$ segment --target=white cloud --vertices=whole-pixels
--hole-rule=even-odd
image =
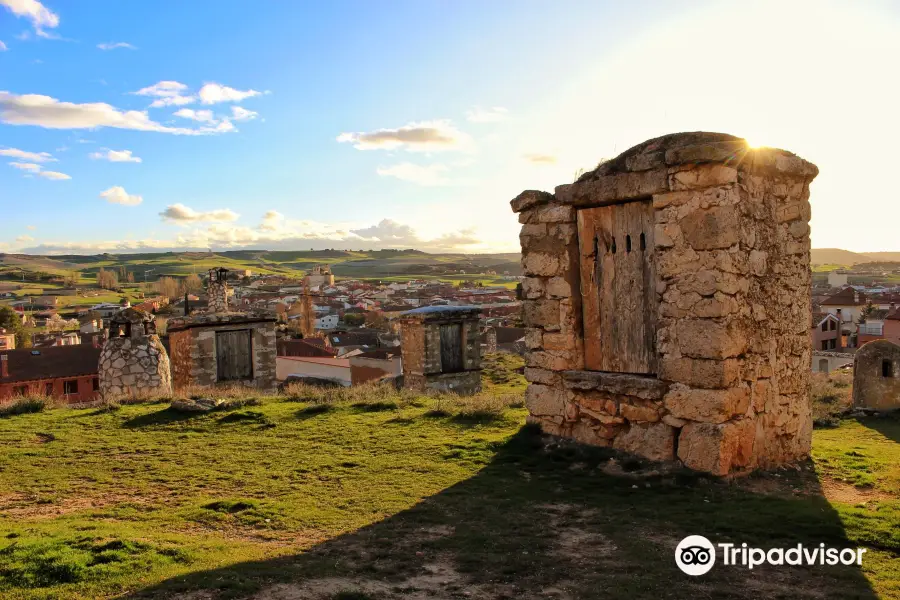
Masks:
[[[498,122],[508,118],[508,109],[501,107],[493,107],[488,109],[484,109],[480,107],[476,107],[466,112],[466,119],[471,122],[478,123]]]
[[[53,158],[51,154],[46,152],[35,153],[14,148],[0,148],[0,156],[3,156],[35,162],[56,162],[57,159]]]
[[[15,162],[11,162],[9,165],[17,169],[34,173],[38,173],[41,169],[41,165],[30,163]]]
[[[197,99],[192,96],[172,96],[170,97],[163,97],[155,99],[150,105],[151,108],[157,108],[169,106],[181,106],[194,103]]]
[[[169,80],[163,80],[132,93],[136,95],[156,97],[149,107],[155,108],[169,106],[180,106],[192,103],[196,101],[195,97],[183,94],[188,88],[188,86],[180,82]]]
[[[34,237],[27,235],[21,235],[16,238],[17,243],[18,242],[29,242],[34,241]]]
[[[386,167],[378,167],[376,171],[378,175],[394,177],[401,180],[410,182],[425,186],[435,186],[446,185],[450,181],[442,175],[448,171],[448,167],[441,164],[436,164],[425,166],[416,165],[408,162]]]
[[[114,186],[100,193],[99,197],[106,199],[110,203],[128,206],[135,206],[141,204],[144,199],[139,195],[134,195],[128,194],[124,188],[120,186]]]
[[[557,163],[557,157],[553,155],[536,153],[528,153],[523,155],[523,159],[529,162],[540,165],[553,165]]]
[[[232,106],[232,112],[234,120],[241,121],[247,120],[251,120],[257,117],[258,113],[254,111],[249,110],[239,106]]]
[[[188,89],[188,86],[179,82],[170,80],[164,80],[150,86],[145,87],[132,93],[136,95],[163,97],[179,96],[184,91]]]
[[[141,163],[142,159],[133,155],[132,151],[126,150],[117,151],[109,149],[104,149],[104,151],[90,153],[89,158],[96,160],[107,160],[111,162],[128,162]]]
[[[105,127],[146,131],[153,131],[181,135],[201,135],[229,131],[229,128],[204,128],[196,129],[165,126],[150,119],[145,111],[120,111],[107,103],[92,103],[78,104],[60,101],[51,97],[40,95],[16,95],[0,90],[0,120],[8,124],[21,125],[33,125],[54,129],[72,129]]]
[[[1,40],[0,41],[0,51],[4,51],[8,50],[8,48],[5,43]]]
[[[264,214],[262,222],[258,228],[262,231],[277,231],[281,229],[285,220],[284,215],[274,210],[270,210]]]
[[[184,231],[171,239],[113,240],[86,242],[43,243],[22,251],[37,254],[56,254],[151,251],[173,251],[244,248],[249,249],[289,250],[303,249],[418,248],[438,252],[468,252],[479,243],[471,229],[446,232],[431,238],[422,238],[413,227],[388,219],[370,227],[355,229],[347,225],[288,219],[277,211],[271,210],[265,213],[259,226],[253,227],[227,222],[218,222]]]
[[[133,50],[136,50],[137,48],[131,44],[124,42],[116,42],[114,43],[101,43],[97,45],[97,48],[106,51],[121,48]]]
[[[50,171],[41,171],[37,173],[40,177],[52,180],[68,180],[72,178],[68,175],[60,172]]]
[[[455,128],[449,120],[437,120],[424,122],[415,122],[396,129],[382,129],[371,132],[360,132],[342,133],[336,138],[339,143],[353,143],[355,148],[362,150],[382,149],[386,150],[403,149],[410,151],[428,151],[461,150],[471,144],[471,137]]]
[[[36,230],[38,228],[34,225],[28,225],[27,224],[26,229],[32,230]]]
[[[201,122],[211,123],[215,121],[213,113],[211,110],[196,110],[184,108],[179,110],[174,113],[174,116],[185,118]]]
[[[59,17],[37,0],[0,0],[0,5],[4,6],[16,16],[26,18],[30,20],[38,35],[44,37],[51,37],[42,30],[43,27],[56,28],[59,23]]]
[[[176,204],[167,206],[165,210],[159,213],[163,220],[182,225],[194,222],[229,222],[236,221],[240,216],[229,209],[218,209],[210,211],[202,212],[197,211],[180,203]]]
[[[223,102],[239,102],[247,98],[261,95],[261,92],[252,89],[244,91],[239,90],[216,83],[206,83],[199,91],[198,96],[203,104],[213,104]]]

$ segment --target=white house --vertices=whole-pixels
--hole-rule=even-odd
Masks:
[[[315,328],[322,330],[330,330],[336,328],[339,322],[339,318],[338,315],[326,315],[316,319],[315,322]]]
[[[276,377],[279,381],[283,381],[289,377],[311,377],[329,379],[339,382],[345,386],[351,386],[351,370],[350,359],[314,357],[295,357],[277,356],[276,361]]]

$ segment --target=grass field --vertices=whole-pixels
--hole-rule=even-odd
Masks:
[[[383,388],[330,392],[297,389],[292,394],[258,399],[259,404],[196,416],[175,413],[160,403],[124,406],[117,410],[49,410],[0,418],[0,595],[4,598],[222,598],[359,600],[385,598],[747,598],[900,597],[900,421],[887,419],[843,420],[837,427],[815,431],[813,459],[802,466],[728,483],[612,457],[610,452],[551,442],[523,423],[521,361],[509,356],[490,356],[483,382],[491,393],[469,401],[403,395]],[[689,578],[673,562],[674,545],[688,533],[766,548],[798,544],[868,547],[862,567],[763,567],[752,570],[716,566],[706,577]]]

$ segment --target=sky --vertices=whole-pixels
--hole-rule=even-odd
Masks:
[[[0,0],[0,252],[47,254],[248,249],[275,250],[413,248],[435,252],[517,252],[519,226],[508,202],[524,189],[548,190],[649,138],[679,131],[717,131],[746,137],[751,144],[785,148],[820,166],[811,188],[813,247],[839,247],[860,252],[900,250],[900,199],[892,181],[900,135],[900,2],[771,1],[613,2],[569,0],[457,0],[286,2],[282,0],[230,1]]]

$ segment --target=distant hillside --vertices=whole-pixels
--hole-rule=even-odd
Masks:
[[[445,277],[455,280],[484,274],[487,282],[492,275],[486,275],[490,270],[498,276],[505,274],[521,275],[520,254],[432,254],[416,250],[349,251],[335,250],[309,251],[280,251],[236,250],[210,253],[192,252],[44,256],[17,254],[0,254],[0,279],[18,279],[24,273],[41,273],[58,276],[74,270],[91,279],[100,268],[118,271],[121,267],[133,274],[136,281],[153,280],[161,276],[185,276],[191,273],[201,273],[213,267],[223,267],[233,270],[249,269],[255,274],[278,274],[297,278],[316,265],[329,264],[338,277],[368,278]]]
[[[846,250],[835,248],[811,249],[811,262],[814,266],[815,264],[824,265],[828,264],[850,266],[861,263],[874,262],[891,262],[900,261],[900,252],[876,252],[858,253]]]

